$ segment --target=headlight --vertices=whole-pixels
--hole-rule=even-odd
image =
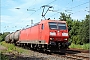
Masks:
[[[54,32],[50,32],[50,35],[55,36],[56,36],[56,33]]]
[[[67,38],[63,39],[66,40],[67,40]]]
[[[68,33],[62,33],[62,36],[68,36]]]
[[[50,38],[50,40],[54,40],[54,38]]]

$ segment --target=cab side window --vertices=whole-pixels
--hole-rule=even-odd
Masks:
[[[41,29],[43,30],[44,29],[44,25],[42,23]]]

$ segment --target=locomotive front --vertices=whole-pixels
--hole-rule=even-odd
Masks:
[[[49,26],[49,33],[50,31],[49,36],[49,44],[52,46],[54,46],[60,49],[63,48],[69,48],[67,47],[71,44],[68,42],[69,35],[68,34],[68,28],[66,22],[67,21],[60,21],[62,22],[59,21],[57,22],[48,22]]]

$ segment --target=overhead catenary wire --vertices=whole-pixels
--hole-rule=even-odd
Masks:
[[[88,10],[90,16],[90,3],[89,4],[89,12]],[[90,0],[88,1],[90,2]],[[90,17],[89,18],[90,20]],[[90,22],[90,21],[89,20],[89,22]],[[90,27],[90,24],[89,25]]]
[[[61,12],[58,8],[58,12],[57,10],[50,10],[48,11],[57,12],[49,17],[51,17],[55,16],[57,13],[61,13]],[[66,6],[70,4],[70,2],[68,2]],[[73,2],[73,1],[72,0],[72,2]]]
[[[33,1],[34,4],[33,5],[35,4],[36,0]],[[37,11],[34,10],[30,10],[35,12]],[[20,8],[14,8],[17,9],[22,9]],[[28,11],[30,9],[25,9]],[[32,15],[34,13],[29,14]],[[23,13],[22,16],[24,15]],[[29,17],[25,18],[26,19]],[[30,7],[29,6],[29,8],[30,8]],[[22,22],[23,22],[23,21],[22,20]]]
[[[40,7],[39,9],[38,9],[29,15],[29,17],[41,9]],[[55,0],[51,1],[51,2],[46,5],[48,5],[58,0]],[[27,16],[26,20],[28,18]]]
[[[85,4],[89,3],[90,2],[86,2],[81,4],[70,8],[71,9],[78,7]],[[32,15],[36,12],[42,8],[40,8],[34,12],[29,15],[31,16]],[[47,4],[47,5],[52,3],[56,1],[57,0],[53,0],[53,1]],[[55,14],[54,13],[54,15],[55,15]]]
[[[29,15],[26,19],[35,13],[41,9],[40,7],[39,9],[38,9]]]
[[[38,9],[29,15],[26,19],[34,14],[42,8],[40,8]],[[57,0],[53,0],[53,1],[47,4],[47,5],[52,3],[56,1]]]
[[[30,9],[25,9],[28,11],[34,11],[36,10]],[[33,6],[35,4],[36,0],[34,0],[33,2]],[[22,9],[20,8],[14,8],[17,9]],[[22,14],[22,15],[23,16],[25,13]],[[30,7],[29,6],[29,8],[30,8]],[[32,14],[32,13],[31,12],[31,14]],[[26,17],[26,19],[27,19],[27,18]],[[22,22],[23,22],[23,21],[22,20]]]
[[[88,3],[90,2],[86,2],[84,3],[83,3],[79,5],[77,5],[73,7],[72,7],[68,9],[72,9],[83,5]]]
[[[31,16],[41,9],[41,8],[38,9],[33,11],[35,12],[32,13],[26,18],[25,19],[29,18]],[[58,0],[55,0],[51,1],[51,2],[46,5],[48,5]]]
[[[53,1],[47,4],[48,5],[58,0],[53,0]],[[36,12],[42,8],[40,8],[38,9],[33,13],[31,13],[31,15],[35,13]]]
[[[70,9],[76,8],[85,4],[90,3],[88,2],[84,2],[84,3],[77,5],[68,9],[71,11],[73,11]],[[70,11],[69,13],[67,8],[65,11],[66,12],[71,14],[75,14],[71,12]],[[56,13],[50,16],[50,17],[54,16],[58,13]],[[85,9],[85,11],[86,11],[86,10]],[[78,12],[79,12],[79,11],[78,10]],[[88,12],[89,12],[89,11],[88,10]],[[75,11],[75,13],[76,13],[76,12]]]
[[[47,4],[48,5],[58,0],[53,0],[53,1]]]
[[[85,2],[83,3],[70,8],[66,9],[65,12],[72,11],[72,9],[73,9],[86,4],[90,2]]]

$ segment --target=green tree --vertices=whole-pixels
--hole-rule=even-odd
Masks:
[[[11,32],[5,32],[2,34],[0,34],[0,42],[5,40],[6,35],[7,35]]]
[[[75,20],[72,22],[72,26],[70,31],[69,32],[69,33],[71,37],[70,38],[72,41],[72,43],[79,44],[80,44],[80,36],[79,31],[80,33],[81,22],[77,20]]]
[[[89,43],[89,19],[90,15],[86,15],[85,21],[84,19],[82,22],[81,32],[81,36],[80,39],[81,37],[81,41],[84,45],[84,43]]]
[[[62,20],[66,21],[66,20],[71,18],[69,13],[69,15],[68,15],[64,13],[60,13],[60,15],[61,15],[59,19]]]
[[[3,33],[0,33],[0,37],[2,34]]]

